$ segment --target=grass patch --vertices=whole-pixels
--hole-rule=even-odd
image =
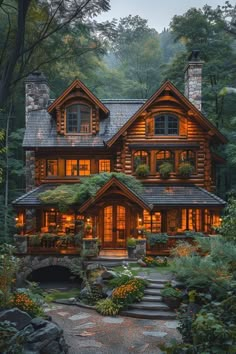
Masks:
[[[78,297],[80,290],[76,288],[68,290],[63,291],[55,290],[51,291],[53,292],[47,293],[45,297],[47,302],[51,302],[57,300],[63,299],[67,299],[75,297]]]

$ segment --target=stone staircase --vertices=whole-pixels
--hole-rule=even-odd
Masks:
[[[160,290],[165,287],[164,286],[167,281],[165,280],[160,280],[146,279],[150,282],[144,292],[144,296],[141,302],[135,303],[129,306],[127,310],[122,311],[121,315],[138,318],[147,319],[154,319],[173,320],[177,318],[175,312],[171,311],[169,307],[163,302],[160,294]]]

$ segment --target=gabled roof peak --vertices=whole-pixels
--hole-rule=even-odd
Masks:
[[[78,79],[75,79],[67,89],[56,99],[51,104],[48,108],[48,112],[51,113],[66,97],[72,91],[76,88],[79,88],[86,93],[89,98],[106,114],[110,113],[109,112],[108,108],[90,91],[84,83]]]

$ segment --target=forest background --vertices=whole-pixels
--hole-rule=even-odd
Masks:
[[[174,16],[168,28],[159,33],[148,25],[148,21],[140,16],[130,16],[101,23],[96,22],[96,15],[109,10],[110,0],[84,0],[76,1],[50,0],[0,0],[0,159],[0,231],[4,238],[14,233],[14,218],[10,202],[25,191],[24,170],[24,153],[21,147],[25,124],[24,105],[24,79],[34,71],[42,71],[47,78],[51,91],[51,98],[56,97],[77,77],[99,98],[149,98],[167,78],[182,92],[184,87],[184,69],[190,52],[194,49],[200,50],[200,57],[204,61],[203,74],[203,113],[211,121],[227,136],[229,142],[225,148],[219,152],[222,157],[227,159],[227,164],[220,168],[217,175],[217,193],[224,198],[236,193],[236,39],[236,7],[227,1],[224,6],[215,8],[206,5],[201,9],[192,8],[180,16]]]

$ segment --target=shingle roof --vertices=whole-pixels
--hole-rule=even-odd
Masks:
[[[210,207],[222,207],[227,203],[217,196],[209,192],[202,188],[192,185],[172,186],[174,185],[145,185],[142,194],[137,196],[152,209],[152,207],[165,206],[167,207],[170,206],[182,207],[187,206],[198,207],[203,206]],[[50,184],[44,185],[44,184],[18,198],[13,202],[13,206],[39,206],[43,204],[38,198],[39,194],[47,190],[53,189],[59,184]]]
[[[151,204],[157,206],[191,206],[195,207],[200,206],[223,206],[227,203],[217,196],[209,192],[202,188],[192,185],[183,185],[179,186],[167,185],[146,185],[142,196],[144,200],[146,200],[148,204]]]
[[[38,187],[24,194],[18,198],[13,201],[12,204],[14,206],[41,206],[43,203],[38,199],[38,195],[41,193],[46,191],[49,190],[55,189],[59,184],[43,184]]]
[[[142,105],[146,100],[102,100],[110,112],[109,117],[100,121],[100,132],[96,135],[87,135],[63,136],[56,133],[56,122],[46,110],[38,110],[30,112],[29,114],[23,142],[23,147],[71,147],[75,146],[86,147],[90,147],[94,146],[99,147],[103,147],[105,142],[112,138],[119,130]]]

